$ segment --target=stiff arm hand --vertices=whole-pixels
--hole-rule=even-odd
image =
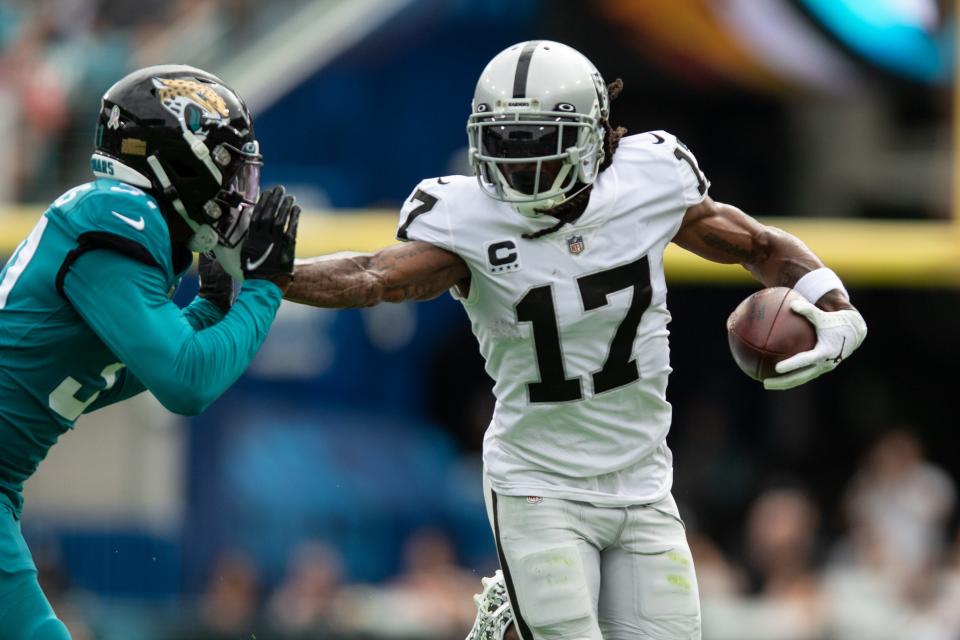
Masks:
[[[245,279],[264,279],[272,281],[283,291],[287,289],[293,276],[296,241],[300,209],[292,195],[286,195],[282,185],[261,193],[252,213],[249,229],[241,254],[241,263]]]

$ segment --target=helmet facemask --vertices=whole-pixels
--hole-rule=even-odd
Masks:
[[[572,105],[561,104],[553,111],[526,110],[491,113],[489,105],[479,104],[470,117],[467,128],[470,145],[470,162],[484,191],[493,198],[512,204],[522,214],[534,216],[563,202],[577,189],[594,181],[602,155],[602,129],[594,114],[571,113]]]
[[[247,233],[253,208],[259,197],[262,157],[259,153],[259,144],[255,141],[244,145],[246,151],[225,145],[220,145],[228,151],[232,158],[239,158],[240,166],[227,188],[221,190],[213,200],[221,212],[227,211],[227,215],[221,215],[214,223],[214,227],[220,239],[212,249],[218,261],[227,273],[237,281],[244,280],[240,259],[241,245]],[[216,146],[212,155],[226,158]],[[208,207],[212,212],[214,207]]]
[[[557,42],[535,40],[516,44],[503,50],[486,65],[478,80],[467,125],[470,163],[484,192],[496,199],[510,204],[522,214],[533,217],[546,213],[586,190],[596,179],[604,153],[605,124],[609,114],[609,96],[601,75],[590,61],[576,50]]]
[[[191,249],[198,251],[208,251],[215,245],[231,249],[238,247],[245,237],[249,223],[249,212],[259,196],[260,170],[263,163],[257,141],[247,142],[240,149],[223,141],[213,146],[212,151],[198,139],[191,141],[189,131],[184,136],[191,143],[191,148],[200,162],[165,161],[161,152],[147,158],[147,163],[162,187],[162,198],[168,201],[194,232]],[[214,188],[213,196],[206,199],[197,199],[197,195],[210,193]]]
[[[228,248],[236,248],[245,238],[249,223],[250,211],[257,201],[260,189],[260,177],[263,161],[259,151],[259,144],[254,141],[246,143],[242,150],[222,142],[214,148],[212,154],[219,165],[221,160],[227,161],[226,173],[234,176],[203,208],[204,212],[209,219],[209,223],[218,234],[218,245]]]

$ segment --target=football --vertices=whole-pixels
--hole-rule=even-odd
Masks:
[[[802,297],[795,290],[785,287],[771,287],[757,291],[742,301],[730,315],[727,321],[728,341],[733,358],[742,371],[755,380],[760,380],[777,375],[775,365],[782,360],[814,347],[817,340],[814,326],[804,317],[790,310],[790,301]]]

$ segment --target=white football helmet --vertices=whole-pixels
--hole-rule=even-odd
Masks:
[[[609,99],[606,85],[594,65],[582,54],[566,45],[550,41],[528,41],[511,46],[494,57],[483,71],[477,84],[467,127],[470,163],[483,190],[492,197],[510,204],[523,215],[538,216],[539,211],[557,206],[573,195],[574,188],[593,184],[603,157],[604,124],[609,117]],[[560,161],[559,172],[552,161]]]

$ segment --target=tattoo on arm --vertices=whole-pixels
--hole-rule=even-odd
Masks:
[[[426,300],[436,297],[465,277],[466,265],[458,258],[441,249],[423,242],[415,242],[403,246],[403,250],[395,252],[381,252],[372,256],[369,269],[374,274],[382,274],[383,282],[382,300],[389,302],[400,302],[406,300]]]
[[[778,286],[793,287],[802,276],[812,270],[810,266],[789,261],[783,261],[778,270],[776,280]]]
[[[344,257],[323,257],[298,263],[295,278],[285,296],[289,300],[315,306],[333,308],[350,308],[370,306],[383,302],[400,302],[406,300],[425,300],[436,296],[470,275],[462,259],[444,250],[423,242],[411,242],[386,248],[373,254],[350,254]]]
[[[744,240],[742,235],[723,236],[712,231],[707,231],[700,236],[703,244],[729,258],[742,264],[767,286],[781,286],[792,287],[805,274],[821,265],[814,254],[794,237],[781,231],[767,227],[763,232],[750,235]]]
[[[285,295],[285,299],[314,306],[332,308],[351,308],[368,306],[376,303],[378,297],[377,293],[381,286],[380,280],[365,270],[371,256],[364,255],[339,258],[314,260],[298,265],[295,272],[295,277]]]
[[[735,207],[713,201],[708,197],[703,202],[688,209],[684,223],[674,241],[704,258],[726,264],[736,262],[748,269],[765,287],[780,286],[792,287],[807,273],[824,265],[819,258],[796,236],[774,227],[760,224]],[[837,290],[823,296],[817,304],[825,309],[849,307],[849,301]]]
[[[707,245],[737,259],[739,262],[752,262],[757,260],[757,250],[754,246],[749,249],[739,246],[727,240],[712,232],[709,232],[701,236],[702,241]]]

